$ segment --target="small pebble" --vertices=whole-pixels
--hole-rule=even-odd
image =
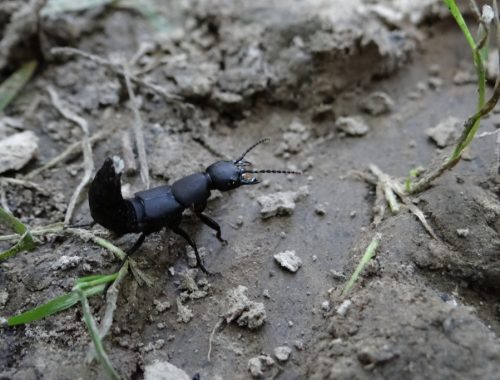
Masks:
[[[0,173],[12,170],[18,170],[22,168],[37,155],[39,139],[33,131],[24,131],[9,136],[0,140]]]
[[[321,216],[322,216],[326,215],[326,211],[323,205],[321,204],[317,204],[315,207],[315,211],[316,215]]]
[[[9,293],[5,290],[0,290],[0,308],[3,308],[6,304],[9,298]]]
[[[178,311],[177,313],[178,317],[177,320],[178,322],[187,323],[194,317],[193,313],[187,306],[183,305],[179,297],[177,299],[177,307]]]
[[[174,379],[177,380],[191,380],[191,377],[187,375],[185,371],[179,368],[168,362],[156,360],[151,363],[146,365],[144,371],[144,380]]]
[[[348,299],[348,300],[343,301],[340,306],[336,309],[337,314],[343,316],[344,316],[351,305],[352,303],[352,301]]]
[[[56,270],[67,270],[67,269],[76,267],[82,260],[82,258],[78,256],[69,256],[63,255],[55,262],[51,265],[51,269]]]
[[[155,342],[154,347],[154,348],[158,350],[162,348],[165,344],[165,340],[161,339],[159,339]]]
[[[436,77],[432,77],[428,79],[429,87],[430,88],[435,90],[440,88],[443,84],[443,80],[440,78]]]
[[[373,92],[361,102],[360,106],[363,111],[371,115],[376,116],[388,113],[392,110],[394,106],[394,102],[388,94],[384,92]]]
[[[274,259],[284,268],[294,273],[298,271],[298,270],[302,265],[302,261],[296,254],[294,250],[288,250],[274,255]]]
[[[449,144],[453,143],[458,132],[461,122],[457,117],[449,116],[443,120],[434,127],[430,128],[426,130],[426,134],[435,142],[437,146],[441,148],[445,147]]]
[[[264,375],[264,371],[271,367],[275,364],[274,360],[268,355],[261,355],[251,358],[248,362],[247,367],[252,376],[256,378],[260,378]]]
[[[323,301],[321,305],[322,310],[327,311],[327,313],[330,309],[330,302],[326,300],[327,301]]]
[[[297,350],[302,351],[304,348],[304,342],[301,340],[297,340],[294,342],[294,346]]]
[[[330,272],[330,274],[334,280],[342,281],[346,279],[346,276],[344,274],[333,269],[331,269]]]
[[[239,215],[236,220],[235,224],[238,228],[242,226],[243,226],[244,222],[244,219],[242,215]]]
[[[433,64],[429,66],[428,71],[431,76],[438,76],[440,74],[440,70],[441,70],[439,65],[437,64]]]
[[[364,136],[368,132],[370,128],[368,126],[365,122],[361,117],[339,117],[335,123],[335,128],[349,136],[357,136],[355,137]]]
[[[171,307],[171,306],[170,302],[166,300],[167,301],[154,300],[153,302],[155,306],[156,311],[160,313],[164,312],[165,311]]]
[[[288,360],[292,351],[290,347],[286,346],[279,346],[281,347],[276,347],[274,350],[274,354],[276,357],[280,362],[284,362]]]
[[[418,82],[416,86],[418,91],[422,93],[426,91],[428,89],[428,85],[424,82]]]

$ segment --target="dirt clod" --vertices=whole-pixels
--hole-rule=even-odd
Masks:
[[[156,361],[152,363],[145,366],[144,373],[144,380],[191,380],[191,377],[183,370],[166,361]]]
[[[336,312],[338,315],[343,316],[345,315],[352,304],[352,300],[348,299],[344,301],[337,307]]]
[[[292,215],[295,209],[296,202],[301,200],[308,195],[309,191],[308,186],[301,186],[298,191],[286,191],[263,195],[257,198],[257,202],[261,205],[261,211],[260,211],[262,219],[267,219],[274,216]]]
[[[290,347],[286,346],[279,346],[274,349],[274,354],[277,359],[281,362],[285,362],[289,359],[291,352],[292,351]]]
[[[358,353],[357,357],[360,362],[363,366],[368,369],[376,365],[379,365],[385,363],[398,357],[398,353],[389,345],[384,345],[381,347],[362,347]]]
[[[299,339],[299,340],[294,341],[294,346],[297,350],[301,351],[304,350],[305,344],[304,346],[304,341]]]
[[[178,322],[187,323],[189,323],[194,316],[193,312],[186,306],[182,304],[181,299],[179,296],[176,301],[178,310],[177,313],[178,318],[177,319]]]
[[[326,215],[326,210],[324,205],[322,204],[317,204],[315,207],[315,212],[318,216],[322,216]]]
[[[246,295],[247,287],[240,285],[236,288],[228,291],[226,299],[226,308],[227,310],[224,314],[224,316],[226,323],[230,323],[234,321],[240,326],[249,328],[250,329],[255,329],[261,327],[264,323],[266,319],[266,311],[263,303],[251,301]]]
[[[249,359],[247,367],[253,377],[258,378],[264,376],[264,372],[268,370],[271,367],[275,365],[274,361],[271,356],[265,355],[260,355]]]
[[[0,141],[0,152],[2,152],[0,156],[0,174],[10,170],[18,170],[22,168],[37,155],[39,138],[31,131],[26,131],[14,134],[1,140]]]
[[[430,128],[426,130],[426,134],[435,142],[437,146],[441,148],[445,147],[449,144],[453,143],[457,133],[458,128],[460,124],[460,121],[457,117],[449,116],[434,127]]]
[[[344,133],[348,136],[358,137],[363,136],[369,132],[370,128],[360,116],[354,116],[352,117],[341,117],[336,120],[335,127],[340,131]]]
[[[51,265],[52,270],[67,270],[67,269],[76,267],[82,260],[82,258],[78,256],[70,256],[62,255],[56,262]]]
[[[158,313],[162,313],[167,310],[170,309],[171,305],[169,301],[168,300],[164,300],[164,301],[156,299],[153,302],[155,306],[155,308]]]
[[[2,307],[3,309],[6,304],[9,298],[9,293],[5,290],[0,290],[0,310]]]
[[[472,84],[478,81],[477,80],[475,73],[471,70],[467,68],[459,68],[455,73],[453,79],[453,83],[456,85],[463,85]]]
[[[394,106],[394,102],[390,95],[384,92],[377,91],[372,93],[362,100],[360,106],[362,110],[368,114],[375,116],[386,114],[391,112]]]
[[[294,273],[298,271],[298,270],[302,265],[302,261],[296,254],[294,250],[288,250],[274,255],[274,259],[284,268]]]

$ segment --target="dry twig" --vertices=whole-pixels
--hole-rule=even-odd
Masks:
[[[103,319],[98,329],[98,334],[101,340],[107,335],[111,327],[113,320],[113,316],[117,306],[116,305],[119,291],[119,287],[128,273],[129,266],[128,259],[121,268],[116,279],[113,283],[108,289],[106,295],[106,306]],[[95,348],[93,345],[91,345],[88,352],[87,357],[87,362],[92,362],[96,355]]]
[[[82,148],[82,142],[76,142],[71,145],[64,150],[61,154],[55,157],[48,162],[44,165],[32,171],[24,176],[25,180],[31,179],[42,172],[51,168],[68,159],[72,155],[80,152]],[[101,130],[89,138],[89,143],[92,145],[106,138],[114,132],[114,128],[112,127]]]
[[[209,363],[211,360],[211,355],[213,343],[214,338],[216,333],[225,323],[225,318],[220,318],[219,320],[214,327],[209,337],[209,346],[208,348],[207,359]]]
[[[141,178],[143,183],[148,190],[150,186],[149,170],[146,151],[144,139],[143,128],[143,123],[138,107],[134,92],[133,91],[130,76],[127,68],[125,64],[123,67],[123,73],[125,80],[130,102],[130,105],[134,114],[134,120],[133,127],[136,143],[138,154]]]
[[[358,176],[377,187],[377,197],[375,206],[379,208],[381,207],[381,201],[384,197],[394,214],[400,210],[399,204],[397,198],[417,217],[425,229],[434,239],[439,240],[434,231],[427,221],[424,214],[417,206],[413,204],[409,196],[404,191],[400,182],[383,172],[375,164],[370,164],[369,168],[373,176],[363,173],[354,173]],[[375,228],[381,221],[383,216],[383,211],[375,214],[374,221]],[[382,210],[386,210],[384,206]],[[375,176],[376,180],[372,177]]]
[[[88,124],[86,120],[75,113],[65,106],[54,89],[49,86],[47,90],[48,90],[51,100],[54,106],[62,116],[76,124],[80,127],[83,133],[82,142],[81,141],[84,160],[84,176],[75,190],[69,202],[64,221],[65,224],[69,224],[77,201],[84,188],[91,180],[94,169],[94,165],[91,146],[89,138],[89,133]]]
[[[133,174],[137,171],[137,167],[132,146],[132,145],[128,131],[123,131],[121,140],[122,144],[122,153],[125,166],[125,171],[127,175]]]

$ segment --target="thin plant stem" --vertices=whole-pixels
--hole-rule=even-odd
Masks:
[[[363,270],[366,265],[375,255],[376,251],[382,238],[382,234],[377,232],[369,245],[366,249],[365,252],[352,275],[343,290],[341,294],[343,297],[347,294],[357,280],[360,274]]]
[[[120,376],[113,367],[105,350],[102,343],[96,323],[91,313],[89,304],[87,298],[83,292],[83,290],[77,285],[73,290],[77,292],[79,296],[82,307],[84,319],[93,343],[98,358],[101,364],[104,368],[106,372],[110,379],[115,380],[119,380]]]

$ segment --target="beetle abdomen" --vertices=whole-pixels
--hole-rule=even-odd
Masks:
[[[113,160],[108,157],[96,174],[90,186],[88,196],[90,212],[92,217],[97,223],[115,233],[121,235],[132,232],[136,223],[136,217],[134,209],[130,201],[124,199],[121,192],[121,173],[117,173]]]
[[[131,202],[135,210],[138,223],[137,228],[145,232],[152,232],[157,231],[166,226],[172,225],[176,225],[180,222],[184,208],[175,198],[171,190],[170,186],[165,185],[136,193]]]

